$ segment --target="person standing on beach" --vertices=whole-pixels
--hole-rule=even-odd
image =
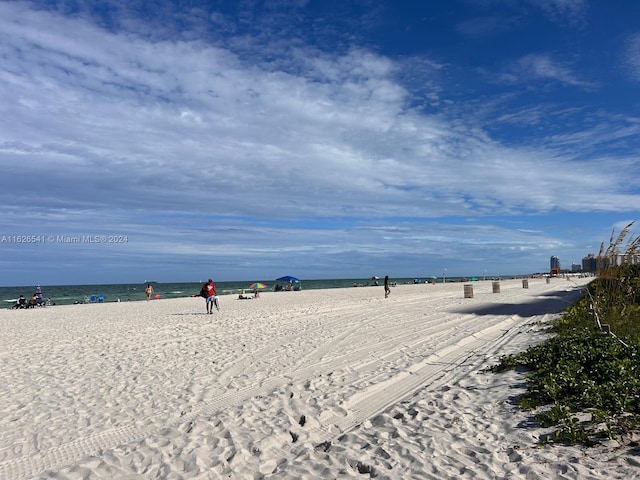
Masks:
[[[389,298],[388,297],[390,294],[390,290],[389,277],[387,274],[384,279],[384,284],[385,298]]]
[[[41,286],[39,285],[37,285],[35,291],[36,301],[38,305],[43,305],[44,303],[43,295]]]
[[[206,301],[207,313],[212,314],[213,307],[215,304],[216,309],[219,310],[219,306],[218,299],[216,293],[216,288],[214,283],[212,279],[208,279],[206,287],[207,294]]]
[[[147,301],[150,301],[152,295],[154,290],[151,284],[147,284],[145,291],[147,299]]]

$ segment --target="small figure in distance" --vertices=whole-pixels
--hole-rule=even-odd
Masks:
[[[18,299],[15,302],[12,307],[12,309],[23,309],[27,307],[26,299],[24,295],[20,295]]]
[[[385,298],[389,298],[388,297],[390,294],[390,288],[389,277],[387,274],[384,279],[384,284]]]
[[[151,284],[147,284],[145,291],[147,299],[147,301],[151,301],[151,297],[154,291],[153,287]]]
[[[37,295],[34,293],[32,297],[30,298],[28,303],[27,308],[34,308],[37,304],[38,298],[37,300]]]
[[[44,301],[43,296],[42,289],[40,285],[37,285],[35,290],[36,300],[36,304],[39,306],[44,306]]]

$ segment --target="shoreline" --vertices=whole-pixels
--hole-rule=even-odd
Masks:
[[[99,303],[90,301],[91,297],[104,296],[104,303],[108,303],[146,301],[143,284],[112,284],[104,285],[97,284],[93,285],[44,285],[43,298],[52,300],[53,306],[66,305],[76,305],[86,303]],[[301,280],[302,290],[330,289],[339,288],[366,287],[375,287],[370,279],[344,279]],[[154,288],[154,293],[160,295],[161,300],[179,298],[184,298],[199,292],[201,283],[192,283],[155,283]],[[0,287],[0,309],[5,308],[10,309],[12,305],[20,294],[28,298],[36,287],[22,287]],[[481,285],[487,282],[500,281],[508,281],[518,279],[539,279],[544,277],[534,274],[530,275],[511,276],[498,278],[478,279],[473,280],[462,277],[447,278],[446,284],[453,283],[470,283],[474,285]],[[237,294],[243,290],[249,291],[249,285],[254,282],[215,282],[221,294]],[[408,278],[391,278],[398,285],[422,285],[429,287],[433,283],[442,285],[442,278],[419,279],[419,283],[414,283],[414,279]],[[264,281],[270,287],[260,292],[274,291],[276,282],[272,281]]]
[[[463,298],[463,284],[397,285],[385,301],[383,289],[335,288],[286,293],[262,291],[260,299],[237,301],[231,295],[221,296],[221,311],[207,316],[202,298],[48,308],[24,312],[0,311],[0,333],[5,350],[0,354],[0,374],[7,380],[0,409],[0,477],[9,479],[87,477],[142,478],[170,476],[185,478],[328,478],[374,473],[379,478],[546,478],[562,475],[569,478],[631,478],[634,471],[631,455],[601,449],[585,456],[581,447],[534,447],[543,430],[534,426],[530,413],[519,411],[513,398],[524,391],[523,374],[479,374],[481,369],[496,362],[500,355],[522,350],[545,337],[539,322],[555,317],[579,295],[579,284],[558,279],[550,284],[532,280],[526,290],[519,280],[502,282],[501,293],[493,293],[489,281],[470,298]]]

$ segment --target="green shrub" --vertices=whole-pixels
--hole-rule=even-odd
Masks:
[[[600,438],[616,438],[640,427],[640,327],[640,265],[632,265],[638,255],[638,239],[631,240],[621,256],[620,248],[632,224],[629,224],[614,241],[614,235],[606,252],[602,247],[599,257],[624,260],[621,264],[602,261],[596,279],[589,286],[586,296],[570,308],[552,324],[555,337],[518,354],[501,357],[499,364],[487,370],[498,372],[522,366],[528,369],[526,393],[520,399],[520,407],[527,409],[541,408],[536,415],[542,426],[557,426],[556,432],[547,441],[590,444]],[[608,325],[613,335],[604,335],[601,329],[602,324]],[[588,420],[578,421],[578,413]]]

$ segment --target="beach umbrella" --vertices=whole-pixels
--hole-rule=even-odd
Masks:
[[[276,281],[293,282],[299,282],[299,279],[295,277],[291,276],[282,276],[284,277],[277,278]]]
[[[256,290],[269,288],[263,283],[257,282],[253,282],[255,283],[250,284],[248,288],[252,290]]]

